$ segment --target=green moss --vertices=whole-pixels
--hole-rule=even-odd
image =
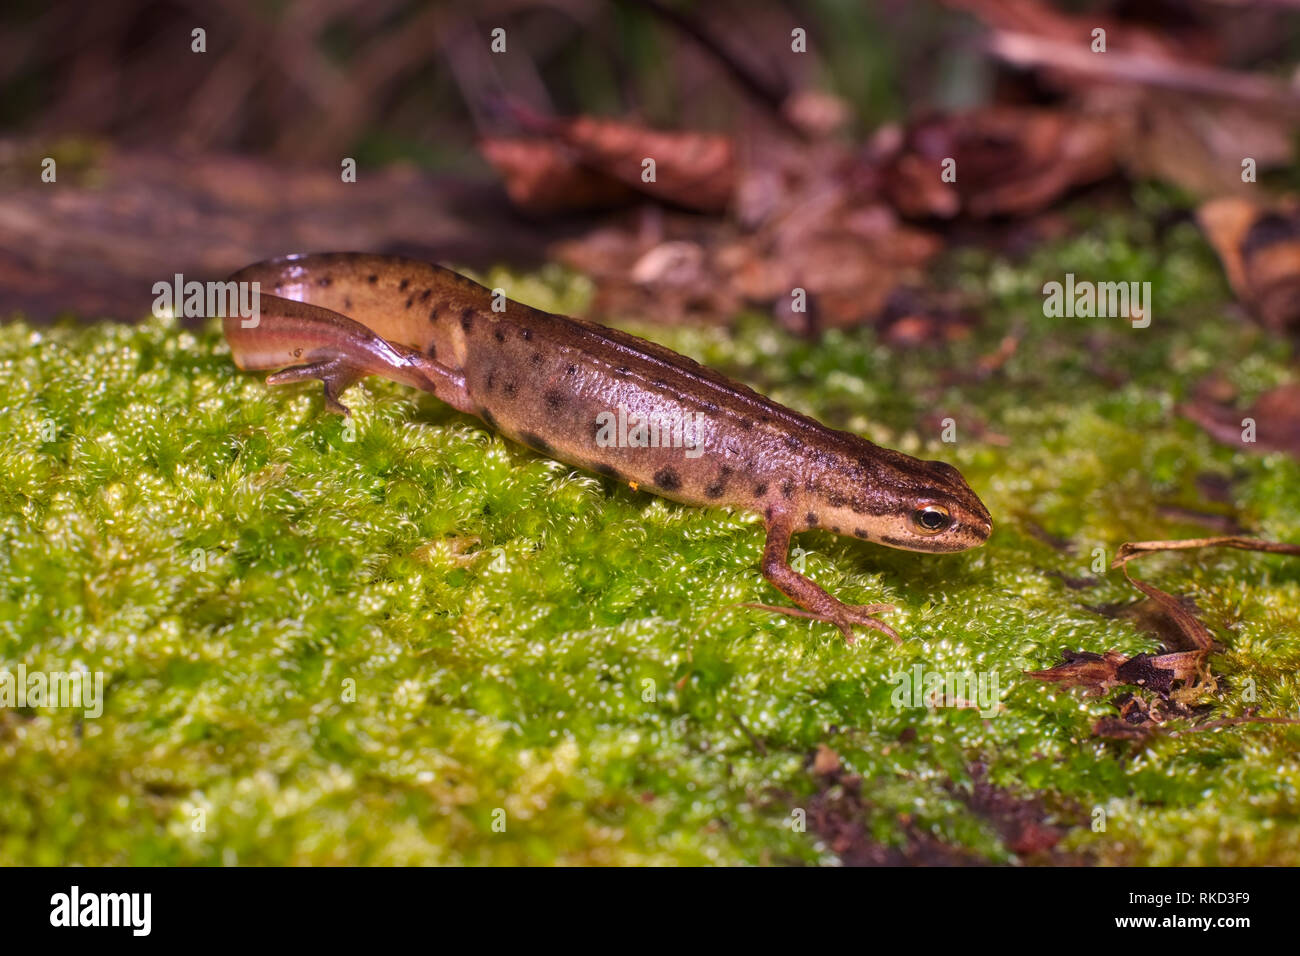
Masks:
[[[1117,573],[1074,591],[1059,576],[1089,577],[1095,547],[1111,556],[1122,540],[1206,534],[1205,528],[1160,516],[1159,503],[1208,510],[1197,476],[1231,476],[1240,519],[1267,537],[1300,541],[1300,464],[1280,456],[1247,457],[1217,446],[1172,412],[1200,376],[1221,368],[1250,393],[1287,377],[1287,351],[1235,317],[1218,267],[1190,223],[1157,236],[1140,218],[1089,222],[1081,235],[1016,264],[962,252],[948,259],[942,280],[979,298],[985,329],[956,346],[896,354],[859,329],[813,344],[784,337],[758,316],[740,317],[734,331],[632,327],[756,385],[782,401],[897,448],[957,464],[993,511],[998,530],[983,550],[943,557],[895,552],[820,533],[801,536],[810,575],[849,601],[892,601],[903,648],[869,637],[847,647],[832,627],[736,606],[780,599],[757,572],[763,532],[754,516],[680,507],[581,473],[512,445],[428,397],[373,379],[349,393],[356,433],[322,410],[318,388],[271,389],[233,367],[215,326],[193,335],[163,321],[38,332],[18,322],[0,328],[0,429],[8,444],[0,482],[0,666],[104,671],[107,699],[100,719],[61,709],[0,710],[0,861],[11,863],[438,863],[829,862],[835,857],[816,834],[789,825],[819,787],[808,761],[822,743],[863,779],[874,839],[903,843],[903,823],[1000,862],[1015,855],[960,797],[981,762],[991,782],[1025,796],[1041,793],[1075,853],[1107,863],[1300,863],[1300,771],[1294,727],[1239,727],[1159,739],[1139,751],[1090,737],[1090,723],[1113,707],[1022,676],[1058,661],[1061,648],[1153,650],[1154,638],[1089,608],[1137,597]],[[1244,714],[1249,677],[1262,714],[1295,714],[1300,696],[1300,562],[1236,551],[1145,558],[1141,576],[1195,598],[1227,649],[1214,663],[1224,681],[1215,714]],[[1040,287],[1068,271],[1095,279],[1150,278],[1157,299],[1152,327],[1136,331],[1120,320],[1044,318]],[[895,708],[891,676],[920,664],[927,670],[996,672],[1003,708],[988,720],[968,709]],[[586,287],[559,274],[490,277],[526,302],[573,311]],[[976,383],[961,375],[1014,324],[1024,341],[1001,374]],[[958,420],[958,442],[945,446],[923,421],[937,414]],[[1071,541],[1073,554],[1048,547],[1034,527]],[[1106,811],[1106,832],[1090,829],[1095,808]]]

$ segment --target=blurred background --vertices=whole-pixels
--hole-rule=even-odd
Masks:
[[[115,0],[106,3],[10,2],[0,16],[0,315],[138,318],[147,310],[149,286],[176,273],[216,279],[256,259],[297,251],[360,249],[404,253],[475,268],[563,263],[597,282],[592,312],[603,318],[655,309],[658,319],[722,320],[744,305],[772,312],[795,331],[913,319],[897,336],[929,335],[952,303],[917,300],[937,252],[963,241],[1021,250],[1066,228],[1049,214],[1054,202],[1101,185],[1094,201],[1127,201],[1126,182],[1157,180],[1195,201],[1241,192],[1241,157],[1250,155],[1261,179],[1292,187],[1300,13],[1289,0],[1046,3],[1041,0],[678,2],[671,0],[510,0],[469,5],[401,0],[188,3]],[[807,317],[791,315],[781,302],[799,284],[814,302]],[[939,178],[945,157],[962,170],[955,184]],[[641,180],[643,158],[656,158],[657,182]],[[342,181],[344,160],[356,161],[356,183]],[[47,158],[55,160],[56,182],[41,180]]]

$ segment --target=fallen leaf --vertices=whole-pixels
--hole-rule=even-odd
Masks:
[[[1172,719],[1194,717],[1197,703],[1219,687],[1208,666],[1208,657],[1220,648],[1208,629],[1182,600],[1148,583],[1133,578],[1128,569],[1129,562],[1145,554],[1216,547],[1300,556],[1300,545],[1234,536],[1208,538],[1127,542],[1120,546],[1110,568],[1122,568],[1127,580],[1150,599],[1174,628],[1171,641],[1184,647],[1157,655],[1139,654],[1131,658],[1113,649],[1102,654],[1065,651],[1065,663],[1044,671],[1027,672],[1029,677],[1084,689],[1089,694],[1099,694],[1121,684],[1152,692],[1157,697],[1148,699],[1132,693],[1121,694],[1112,701],[1120,711],[1120,718],[1104,718],[1094,723],[1093,735],[1143,741],[1151,728]]]
[[[1133,179],[1157,178],[1201,195],[1223,195],[1257,188],[1241,181],[1241,157],[1252,157],[1258,170],[1287,167],[1294,162],[1293,128],[1300,111],[1300,96],[1294,86],[1273,75],[1240,71],[1219,65],[1229,58],[1222,32],[1202,10],[1180,23],[1170,23],[1167,14],[1150,23],[1091,10],[1074,16],[1033,0],[946,0],[948,5],[970,10],[989,28],[983,46],[998,59],[1067,97],[1067,112],[1111,124],[1113,157]],[[1092,49],[1094,30],[1104,30],[1107,46],[1103,56]],[[1140,13],[1143,5],[1127,5]]]
[[[1256,454],[1280,450],[1300,459],[1300,382],[1276,387],[1260,395],[1252,406],[1244,411],[1199,396],[1178,406],[1179,414],[1198,425],[1219,442]]]
[[[1198,221],[1219,258],[1235,293],[1265,327],[1277,333],[1300,334],[1300,211],[1294,204],[1272,207],[1236,198],[1222,198],[1203,204],[1196,213]]]
[[[1118,665],[1115,670],[1115,678],[1123,684],[1134,685],[1155,691],[1159,695],[1167,697],[1172,689],[1174,678],[1174,671],[1161,668],[1156,665],[1154,656],[1149,654],[1139,654]]]
[[[1057,683],[1067,687],[1079,687],[1091,695],[1099,695],[1123,683],[1118,677],[1118,668],[1129,658],[1114,649],[1101,654],[1090,652],[1065,650],[1063,654],[1064,663],[1046,670],[1026,672],[1027,676],[1040,680]]]
[[[636,197],[636,192],[625,184],[580,164],[564,146],[541,139],[485,137],[476,143],[479,150],[501,177],[508,196],[517,207],[531,214],[542,215],[563,211],[610,208],[625,204]]]
[[[527,133],[563,145],[576,163],[661,202],[700,212],[723,212],[731,203],[736,183],[735,147],[730,136],[707,132],[661,130],[630,122],[590,116],[545,117],[512,104],[509,112]],[[653,178],[649,176],[646,160],[653,160]]]
[[[1174,623],[1192,646],[1196,648],[1207,650],[1215,646],[1214,640],[1205,625],[1174,596],[1150,584],[1133,578],[1124,565],[1124,573],[1129,583],[1152,599]],[[1120,566],[1112,563],[1112,567]]]
[[[961,213],[980,218],[1004,215],[1025,216],[1040,210],[1073,188],[1100,180],[1115,171],[1115,130],[1110,122],[1085,115],[1040,109],[999,106],[919,121],[905,131],[897,154],[884,162],[881,177],[883,192],[904,216],[951,218]],[[942,174],[949,159],[955,181],[945,182]]]

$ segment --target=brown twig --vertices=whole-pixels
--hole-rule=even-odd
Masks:
[[[1238,536],[1221,536],[1206,538],[1128,542],[1121,545],[1111,565],[1112,569],[1122,566],[1142,554],[1166,551],[1190,550],[1208,547],[1228,547],[1242,550],[1290,555],[1300,555],[1300,545],[1281,542],[1273,542]]]
[[[1190,733],[1195,733],[1232,726],[1254,724],[1293,725],[1300,725],[1300,719],[1281,717],[1270,717],[1242,716],[1238,717],[1223,718],[1198,725],[1177,730],[1159,731],[1165,733],[1169,736],[1179,736]]]
[[[745,91],[785,126],[795,132],[801,132],[784,114],[782,106],[791,92],[784,81],[773,82],[742,60],[718,37],[702,23],[685,12],[656,0],[623,0],[641,7],[694,41],[725,68]]]
[[[1018,32],[999,30],[992,33],[986,41],[986,48],[996,57],[1019,67],[1057,69],[1085,74],[1101,81],[1123,81],[1188,93],[1231,98],[1300,114],[1300,96],[1286,84],[1268,77],[1176,62],[1144,54],[1112,51],[1098,54],[1083,46]]]

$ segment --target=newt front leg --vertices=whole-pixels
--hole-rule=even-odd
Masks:
[[[838,600],[810,579],[798,573],[789,563],[788,555],[794,524],[789,514],[774,514],[767,524],[767,534],[762,562],[762,573],[777,589],[808,611],[813,618],[836,625],[849,643],[855,639],[854,625],[875,629],[886,635],[897,644],[902,644],[898,634],[873,615],[894,610],[894,606],[889,604],[849,605]],[[754,605],[778,612],[786,612],[782,608],[765,605]]]

